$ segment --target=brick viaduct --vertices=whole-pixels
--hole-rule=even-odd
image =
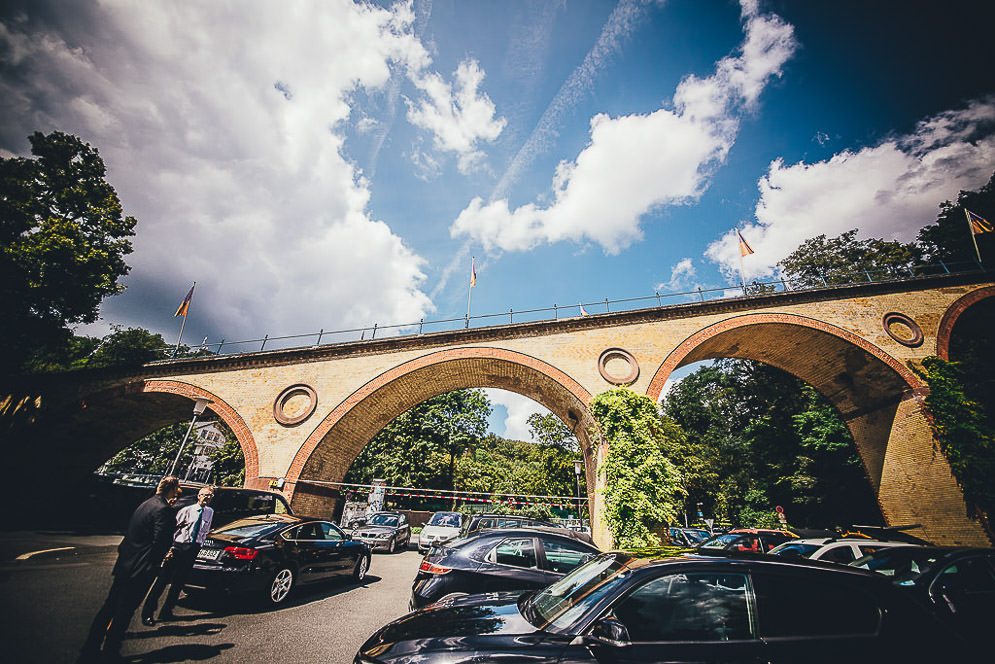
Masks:
[[[948,356],[951,333],[962,312],[995,296],[995,282],[988,273],[789,292],[560,319],[294,349],[156,363],[132,371],[93,370],[21,381],[0,417],[8,462],[42,470],[48,486],[69,486],[126,445],[159,427],[189,418],[192,398],[203,397],[236,434],[245,454],[247,487],[267,487],[272,479],[285,478],[284,490],[298,512],[327,514],[334,508],[335,494],[307,480],[340,481],[363,446],[389,421],[427,398],[453,389],[497,387],[532,398],[570,424],[577,419],[593,515],[603,511],[597,467],[605,452],[587,407],[592,396],[621,383],[658,400],[671,371],[693,362],[722,357],[753,359],[779,367],[810,383],[834,404],[850,428],[885,520],[891,524],[922,523],[925,538],[947,544],[991,545],[983,527],[967,513],[961,492],[934,438],[922,400],[929,390],[911,369],[927,355]],[[611,539],[596,518],[596,540],[605,547]],[[6,484],[16,503],[22,489]]]

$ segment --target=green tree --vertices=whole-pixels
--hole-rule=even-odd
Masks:
[[[972,263],[977,260],[977,256],[965,213],[965,208],[991,221],[995,220],[995,172],[989,182],[977,191],[960,191],[956,202],[946,201],[940,204],[940,210],[936,223],[920,229],[917,240],[925,260],[933,263],[941,261],[952,265],[956,268]],[[989,264],[995,259],[995,232],[987,232],[975,236],[982,259]]]
[[[457,464],[456,484],[461,490],[490,493],[571,496],[575,493],[575,482],[573,468],[574,454],[553,445],[546,446],[519,441],[512,441],[490,434],[460,457]]]
[[[670,419],[661,416],[655,404],[647,397],[626,388],[617,388],[598,395],[591,400],[591,410],[608,445],[608,451],[599,471],[605,477],[605,522],[617,545],[623,547],[639,547],[659,544],[661,540],[651,531],[676,520],[678,504],[683,495],[679,472],[666,455],[666,450],[679,443],[684,434]]]
[[[142,328],[124,328],[112,324],[112,333],[103,338],[98,338],[72,335],[64,343],[39,349],[23,367],[31,373],[63,371],[85,368],[94,368],[118,366],[137,366],[155,360],[166,358],[163,351],[167,344],[161,335]]]
[[[486,431],[487,421],[491,408],[486,396],[480,390],[461,390],[435,396],[406,411],[385,426],[363,449],[354,461],[346,475],[346,482],[368,484],[374,478],[384,479],[391,486],[415,486],[421,488],[453,489],[456,461],[466,450],[477,444]]]
[[[921,369],[916,369],[916,373],[929,383],[930,391],[925,403],[932,415],[935,435],[950,464],[952,472],[962,487],[966,499],[972,502],[988,515],[995,513],[995,432],[987,422],[984,411],[976,401],[971,400],[965,392],[962,370],[959,363],[946,361],[934,356],[924,358]]]
[[[543,445],[556,447],[562,450],[579,453],[580,449],[574,431],[570,428],[558,417],[551,413],[533,413],[526,419],[533,440]]]
[[[65,344],[70,335],[69,326],[96,321],[100,300],[123,290],[118,280],[130,270],[123,259],[132,249],[129,239],[134,233],[135,218],[123,216],[121,204],[113,187],[105,180],[106,168],[96,149],[72,135],[56,132],[46,135],[37,132],[29,137],[33,158],[0,158],[0,295],[4,304],[5,321],[0,328],[0,373],[19,371],[28,358],[48,346]]]
[[[807,288],[864,281],[899,276],[912,276],[910,271],[921,259],[921,251],[915,243],[903,243],[872,238],[861,240],[856,239],[857,229],[853,229],[833,238],[823,235],[807,240],[787,257],[778,263],[783,277],[791,288]]]

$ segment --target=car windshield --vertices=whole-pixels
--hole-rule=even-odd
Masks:
[[[682,532],[686,535],[691,542],[695,544],[705,542],[709,536],[705,533],[700,531],[690,530],[683,530]]]
[[[865,556],[854,561],[850,565],[858,568],[867,569],[891,578],[893,582],[899,585],[912,585],[916,579],[930,571],[940,557],[937,553],[923,548],[914,547],[910,548],[890,548]]]
[[[460,525],[460,518],[459,514],[438,512],[433,515],[427,525],[458,528]]]
[[[769,552],[773,555],[779,555],[787,557],[795,556],[806,557],[810,556],[822,546],[816,544],[786,543],[776,547]]]
[[[634,559],[624,554],[608,553],[600,556],[579,567],[559,580],[524,600],[522,604],[522,612],[526,619],[537,628],[563,631],[580,618],[595,604],[613,590],[629,575],[629,563]]]
[[[398,518],[396,515],[380,514],[375,514],[369,522],[371,525],[394,526],[398,525]]]
[[[730,534],[717,535],[707,540],[700,545],[701,548],[724,549],[738,542],[745,537],[741,534]]]
[[[286,523],[279,523],[239,520],[218,528],[211,532],[244,539],[258,537],[277,530],[287,525]]]

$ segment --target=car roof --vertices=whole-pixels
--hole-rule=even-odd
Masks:
[[[644,554],[645,550],[619,551],[621,553],[632,556],[636,563],[633,567],[652,569],[656,567],[683,563],[690,564],[703,564],[708,561],[715,563],[723,562],[733,566],[741,566],[750,568],[809,570],[837,572],[868,578],[887,579],[868,570],[846,566],[819,560],[787,558],[760,553],[727,551],[721,550],[714,551],[688,550],[678,553],[664,552],[658,557],[641,557],[632,554]]]
[[[792,538],[797,538],[797,535],[789,531],[776,529],[754,528],[737,528],[729,531],[725,534],[781,534],[786,535]]]
[[[232,523],[250,522],[263,523],[269,522],[272,523],[280,523],[288,525],[317,521],[322,521],[329,522],[324,518],[297,515],[281,514],[265,514],[261,515],[247,516]]]
[[[509,537],[510,536],[524,536],[533,535],[537,533],[543,533],[561,537],[586,544],[593,547],[594,545],[585,538],[582,533],[566,528],[562,528],[545,526],[536,526],[532,527],[489,529],[483,529],[475,532],[468,536],[470,538],[476,538],[480,539],[491,536]]]

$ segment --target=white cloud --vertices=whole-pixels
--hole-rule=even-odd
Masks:
[[[492,388],[487,388],[483,390],[491,403],[502,406],[508,411],[504,423],[504,433],[499,435],[509,440],[532,441],[532,435],[527,422],[528,417],[534,413],[547,414],[548,410],[530,398],[509,391]]]
[[[487,250],[527,250],[543,243],[590,239],[600,244],[607,253],[617,253],[641,237],[640,217],[659,206],[684,204],[696,199],[706,188],[712,171],[723,162],[736,137],[740,112],[753,107],[761,90],[794,52],[793,28],[777,17],[748,15],[745,21],[746,36],[739,54],[720,60],[713,75],[704,79],[688,75],[675,90],[673,110],[663,108],[650,114],[612,118],[601,113],[591,120],[591,141],[574,162],[561,162],[552,183],[556,201],[546,209],[530,203],[511,211],[506,199],[486,203],[477,196],[460,214],[450,228],[452,236],[465,235],[482,243]]]
[[[690,287],[691,281],[696,275],[696,269],[691,258],[685,257],[672,267],[671,276],[669,281],[659,283],[654,289],[658,291],[673,292],[685,290]]]
[[[893,138],[856,151],[844,151],[827,160],[810,164],[801,162],[788,166],[778,159],[771,164],[768,173],[759,181],[760,197],[755,212],[755,222],[741,230],[756,253],[743,259],[747,279],[774,275],[774,265],[806,240],[821,234],[833,237],[853,228],[859,228],[858,236],[910,242],[922,227],[935,222],[940,202],[956,199],[959,191],[976,189],[988,182],[995,165],[995,96],[971,102],[965,109],[947,111],[922,121],[911,135]],[[708,246],[705,255],[738,279],[739,252],[734,230]]]
[[[199,282],[191,322],[221,336],[276,334],[419,319],[432,305],[421,289],[423,263],[386,224],[368,215],[368,186],[342,154],[341,124],[349,118],[349,95],[358,88],[376,89],[387,85],[392,64],[419,73],[431,63],[426,51],[410,31],[411,9],[402,3],[389,10],[341,1],[242,6],[183,2],[163,4],[110,1],[71,8],[77,15],[48,28],[39,16],[0,25],[2,142],[13,149],[25,150],[24,137],[33,131],[58,129],[77,134],[100,149],[126,212],[139,218],[128,293],[105,302],[104,317],[152,327],[160,309],[168,316],[193,280]]]
[[[417,102],[408,99],[408,120],[414,125],[434,133],[434,147],[443,152],[451,152],[457,155],[459,172],[466,174],[477,168],[484,155],[478,148],[479,140],[492,141],[500,134],[505,124],[504,118],[494,118],[495,107],[488,96],[478,90],[485,75],[475,60],[461,62],[455,73],[455,85],[447,84],[437,72],[412,76],[413,83],[428,97]]]

